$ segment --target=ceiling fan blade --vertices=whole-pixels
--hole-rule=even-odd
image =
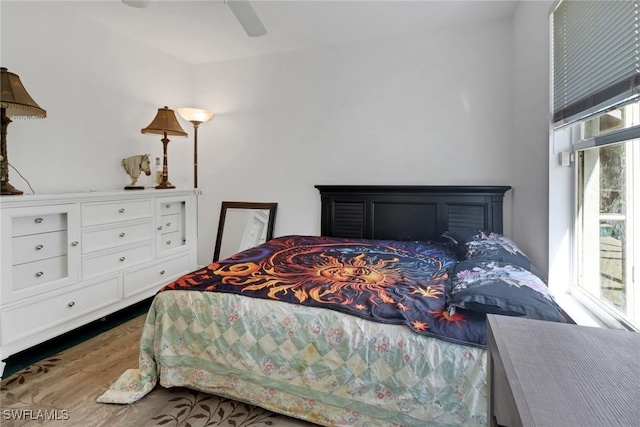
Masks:
[[[139,8],[146,8],[149,4],[150,3],[156,0],[121,0],[124,4],[132,7]]]
[[[225,0],[225,2],[229,7],[239,22],[250,37],[259,37],[267,33],[266,29],[255,12],[249,1],[245,0]]]

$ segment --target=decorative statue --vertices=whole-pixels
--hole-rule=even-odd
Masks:
[[[124,187],[125,190],[138,189],[144,189],[144,186],[136,186],[136,183],[139,177],[140,172],[144,172],[148,176],[151,174],[149,158],[149,154],[145,154],[143,155],[137,155],[126,158],[121,161],[122,166],[131,179],[131,183]]]

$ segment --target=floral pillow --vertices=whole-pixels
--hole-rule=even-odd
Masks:
[[[475,228],[456,228],[445,231],[442,235],[444,239],[459,247],[460,247],[469,241],[483,238],[482,236],[490,233],[490,232]]]
[[[470,310],[478,312],[518,316],[525,316],[536,319],[562,322],[566,321],[559,307],[540,278],[524,268],[515,265],[497,261],[477,260],[465,260],[459,262],[454,268],[454,273],[447,292],[447,302],[450,312],[454,312],[457,308]]]
[[[500,234],[483,230],[475,229],[461,229],[446,231],[442,236],[458,247],[458,254],[461,259],[471,259],[501,262],[518,266],[533,273],[546,282],[543,275],[532,263],[528,256],[510,239]]]

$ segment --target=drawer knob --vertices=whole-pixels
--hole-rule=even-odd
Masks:
[[[168,210],[171,206],[170,204],[166,204],[165,206]]]
[[[169,240],[165,243],[168,245],[172,244],[171,243],[171,240]]]
[[[77,241],[73,241],[71,244],[71,246],[76,247],[74,246],[78,246],[79,242]]]
[[[40,250],[43,249],[43,245],[40,244],[35,247],[36,250]]]
[[[35,218],[34,222],[38,224],[42,223],[43,222],[43,218]]]
[[[68,303],[68,307],[73,307],[75,304],[76,303],[72,301]]]
[[[160,273],[160,275],[164,275],[165,274],[165,270],[161,270]]]
[[[126,212],[125,211],[125,210],[126,209],[122,208],[117,212],[122,213]]]
[[[165,225],[168,227],[172,226],[171,225],[171,222],[169,222]]]
[[[40,271],[36,273],[35,276],[38,277],[42,277],[44,274],[44,272]]]
[[[125,235],[125,233],[123,232],[119,234],[119,237],[124,237]]]
[[[124,257],[120,257],[119,260],[121,262],[125,261],[126,258],[123,256]]]
[[[162,230],[163,227],[162,226],[158,226],[157,229],[158,230]]]

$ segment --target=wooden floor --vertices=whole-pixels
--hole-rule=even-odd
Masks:
[[[138,345],[145,316],[141,315],[97,336],[33,364],[2,380],[0,395],[0,423],[3,427],[40,425],[53,426],[180,426],[310,426],[311,424],[276,414],[239,402],[181,388],[166,389],[158,386],[147,396],[140,401],[130,405],[97,404],[96,399],[127,369],[136,368],[138,363]]]

